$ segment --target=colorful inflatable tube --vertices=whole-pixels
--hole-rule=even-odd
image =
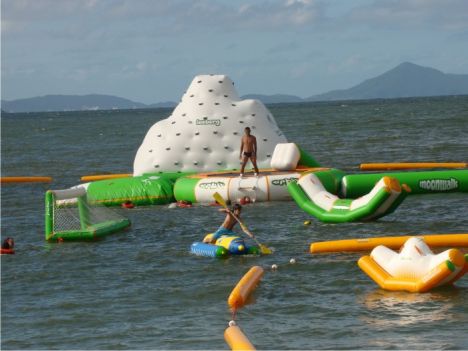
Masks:
[[[394,291],[425,292],[442,285],[453,282],[457,279],[461,278],[462,272],[466,271],[465,265],[468,265],[467,258],[462,252],[456,249],[447,250],[437,255],[434,255],[422,238],[413,237],[407,240],[400,253],[398,253],[384,246],[378,246],[371,252],[370,256],[364,256],[357,262],[360,268],[383,289]]]
[[[240,280],[232,291],[228,299],[228,304],[232,310],[236,310],[244,306],[248,298],[255,289],[256,288],[264,273],[263,267],[257,266],[253,266]]]
[[[252,350],[256,350],[249,340],[238,326],[234,324],[229,326],[224,333],[224,337],[226,342],[233,351]]]
[[[216,172],[204,174],[193,175],[179,178],[174,185],[174,195],[176,200],[182,200],[201,203],[209,203],[213,202],[213,194],[217,192],[226,200],[237,202],[246,197],[253,202],[280,201],[290,200],[290,196],[287,190],[287,184],[298,179],[300,175],[300,171],[287,172],[283,172],[271,170],[261,170],[260,174],[257,178],[253,174],[247,173],[240,179],[239,173],[227,172]]]
[[[327,191],[318,177],[312,173],[306,173],[300,177],[298,183],[289,183],[288,188],[291,195],[298,205],[306,212],[324,222],[336,223],[363,220],[371,220],[379,218],[393,212],[404,199],[410,190],[404,185],[402,188],[397,180],[389,177],[384,177],[378,181],[368,194],[357,199],[341,199]]]
[[[214,232],[205,236],[203,242],[194,242],[191,246],[190,252],[196,255],[201,256],[210,257],[225,258],[231,255],[260,255],[260,249],[256,246],[251,246],[246,244],[243,238],[236,236],[221,236],[218,240],[213,239]]]
[[[229,256],[229,251],[225,248],[221,246],[217,245],[199,242],[195,242],[191,245],[190,252],[193,254],[200,256],[208,257],[225,258]]]
[[[395,236],[393,237],[386,237],[350,239],[344,240],[328,241],[311,243],[310,248],[310,253],[350,252],[366,251],[370,251],[379,245],[383,245],[391,249],[399,249],[407,240],[414,236]],[[431,235],[419,235],[426,243],[429,247],[468,247],[468,234],[435,234]]]

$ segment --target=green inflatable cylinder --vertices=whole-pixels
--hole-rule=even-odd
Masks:
[[[90,224],[89,216],[89,212],[86,203],[86,194],[82,196],[78,197],[78,206],[80,221],[80,225],[82,230],[86,230]]]
[[[166,204],[173,201],[173,181],[169,175],[159,174],[144,174],[146,175],[136,177],[112,179],[91,182],[87,189],[88,202],[91,204],[102,204],[106,206],[119,206],[126,201],[130,201],[135,205],[153,205]]]
[[[200,180],[199,178],[181,177],[176,182],[174,186],[174,196],[177,201],[183,200],[185,201],[189,201],[193,203],[197,202],[195,194],[195,189],[197,184]]]
[[[407,184],[411,189],[410,194],[421,194],[447,192],[468,192],[468,170],[444,170],[442,171],[424,171],[406,172],[384,173],[362,174],[346,175],[342,181],[342,195],[348,198],[355,198],[367,194],[380,179],[385,176],[389,176],[397,179],[402,184]]]
[[[45,239],[48,240],[53,234],[53,222],[54,200],[54,195],[52,191],[48,190],[45,195]]]

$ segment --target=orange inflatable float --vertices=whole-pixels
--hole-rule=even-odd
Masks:
[[[255,350],[255,348],[239,327],[234,323],[236,322],[231,321],[228,328],[224,331],[224,337],[226,342],[232,350]]]
[[[231,308],[234,311],[244,306],[248,298],[255,289],[262,277],[264,273],[264,269],[259,266],[253,266],[241,279],[232,291],[228,299],[228,304]]]
[[[2,249],[4,248],[0,249],[0,253],[1,255],[8,254],[15,254],[15,253],[14,249]]]
[[[459,279],[466,273],[468,266],[468,256],[456,249],[450,249],[434,255],[422,238],[412,237],[406,241],[400,252],[398,253],[384,246],[378,246],[371,252],[370,256],[363,256],[358,262],[359,267],[383,289],[393,291],[426,292],[436,287],[452,283]]]

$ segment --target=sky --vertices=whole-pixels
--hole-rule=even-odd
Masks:
[[[288,94],[307,97],[334,89],[348,88],[384,72],[406,61],[438,69],[446,73],[468,74],[468,0],[254,0],[1,0],[1,98],[7,100],[54,94],[103,94],[114,95],[149,104],[164,101],[178,101],[196,74],[225,74],[235,81],[239,94]]]

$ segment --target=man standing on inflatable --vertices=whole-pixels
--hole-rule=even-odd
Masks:
[[[255,176],[258,176],[259,171],[256,163],[257,147],[256,137],[250,134],[250,128],[246,126],[245,130],[245,135],[242,137],[240,151],[240,157],[242,164],[240,173],[240,177],[243,177],[244,169],[247,162],[250,159],[255,171]]]

